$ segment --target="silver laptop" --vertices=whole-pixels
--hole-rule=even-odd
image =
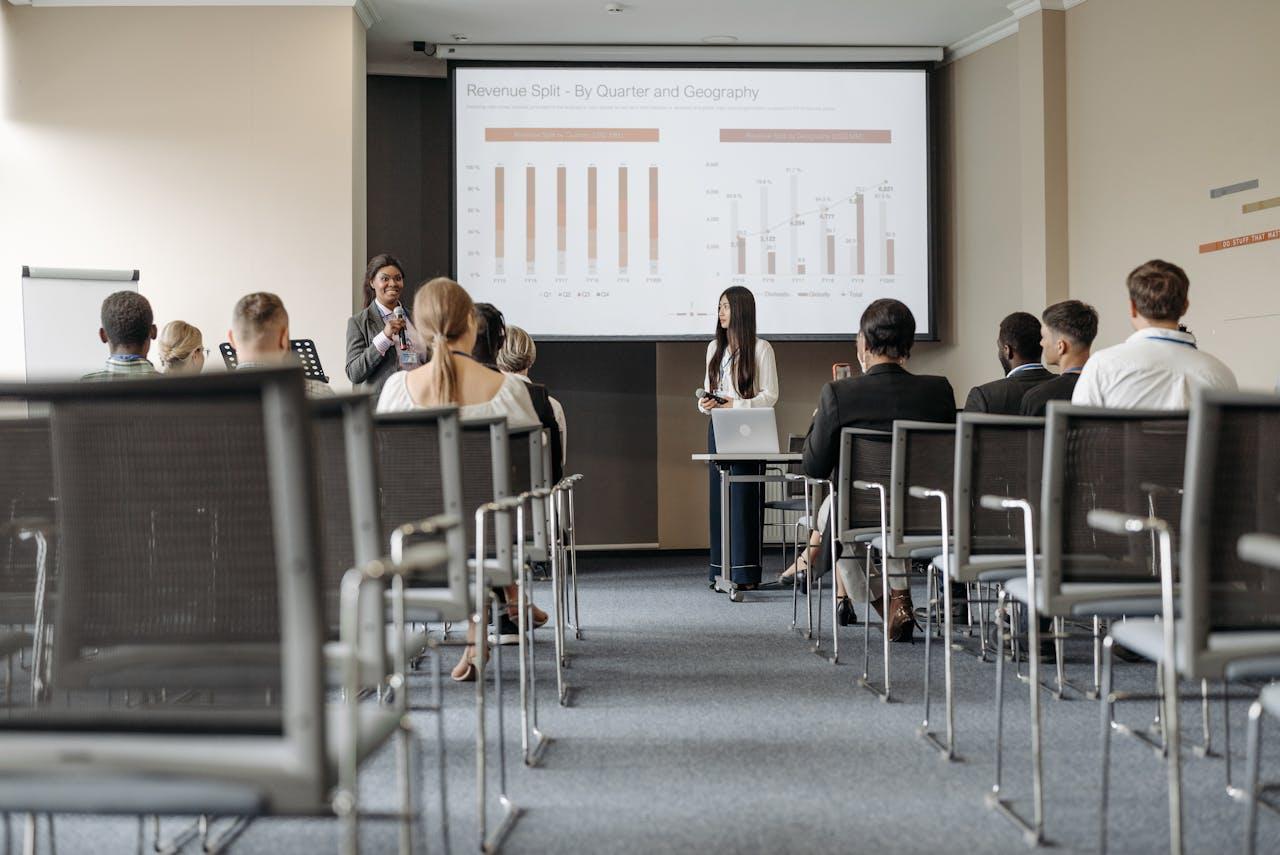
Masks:
[[[779,442],[774,408],[724,408],[712,410],[711,415],[717,453],[779,453]]]

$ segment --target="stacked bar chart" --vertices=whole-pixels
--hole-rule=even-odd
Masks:
[[[893,197],[888,183],[867,185],[843,196],[830,196],[823,193],[806,196],[805,175],[801,167],[786,171],[786,219],[770,220],[770,212],[778,207],[770,198],[781,182],[757,178],[756,217],[745,206],[747,195],[735,191],[710,193],[723,197],[728,207],[726,236],[729,260],[726,270],[731,278],[788,276],[865,277],[867,273],[867,246],[868,214],[866,193],[875,192],[874,225],[879,240],[871,250],[873,259],[879,262],[879,275],[884,278],[895,276],[895,236],[888,226]],[[785,242],[786,271],[779,271],[778,256],[780,242]],[[741,225],[747,221],[758,223],[756,230],[748,230]]]

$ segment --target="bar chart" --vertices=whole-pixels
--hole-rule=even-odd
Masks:
[[[889,223],[893,208],[893,184],[887,180],[854,187],[847,193],[835,196],[812,189],[822,182],[807,182],[804,167],[786,167],[781,176],[756,178],[754,193],[709,186],[706,197],[725,201],[728,215],[722,219],[712,211],[706,218],[708,223],[727,225],[725,243],[711,242],[708,247],[727,247],[726,274],[736,281],[751,277],[867,277],[869,257],[877,276],[887,279],[896,276],[896,236]],[[874,233],[876,243],[869,248],[867,234]],[[753,199],[754,211],[749,210],[748,201]]]
[[[661,274],[660,204],[661,168],[653,164],[637,170],[626,164],[606,169],[594,164],[577,171],[562,164],[543,169],[533,164],[524,166],[523,192],[518,201],[524,212],[522,232],[515,239],[524,238],[525,277],[534,277],[544,272],[539,222],[542,207],[540,193],[554,193],[554,265],[546,269],[563,278],[576,266],[593,276],[601,274],[601,169],[612,172],[616,183],[614,215],[616,254],[606,268],[621,276],[632,272],[632,244],[639,241],[644,251],[645,273],[651,277]],[[497,276],[507,275],[508,237],[507,211],[513,206],[507,179],[508,167],[504,164],[491,167],[493,244],[492,273]],[[539,172],[554,174],[554,190],[542,189]],[[571,223],[581,224],[581,241],[572,239]],[[638,192],[631,186],[639,171],[643,185]],[[476,196],[482,195],[480,185],[468,185],[468,192]],[[646,232],[642,235],[633,234],[636,222]],[[582,258],[572,257],[576,251]]]

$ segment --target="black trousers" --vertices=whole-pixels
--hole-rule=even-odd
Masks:
[[[729,507],[731,530],[731,579],[737,584],[759,584],[762,576],[761,558],[762,554],[764,487],[762,483],[731,484]],[[709,579],[722,574],[720,492],[720,470],[715,464],[709,464],[710,526],[710,558]],[[730,475],[764,475],[764,464],[745,463],[731,465]],[[708,451],[715,454],[714,433],[709,423],[708,430]]]

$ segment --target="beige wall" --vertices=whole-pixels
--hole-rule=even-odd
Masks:
[[[1280,370],[1280,241],[1199,255],[1199,244],[1280,227],[1280,208],[1245,215],[1241,204],[1280,195],[1280,102],[1275,85],[1280,76],[1280,54],[1274,41],[1280,32],[1280,4],[1272,0],[1235,0],[1224,4],[1199,0],[1091,0],[1067,12],[1069,203],[1071,295],[1095,304],[1102,315],[1099,345],[1114,344],[1129,333],[1124,277],[1136,264],[1158,255],[1186,267],[1192,282],[1189,324],[1204,348],[1227,361],[1245,387],[1273,388]],[[1259,178],[1261,189],[1210,200],[1209,188]]]
[[[329,375],[344,386],[344,323],[353,306],[353,275],[364,262],[364,30],[351,8],[16,8],[0,1],[3,98],[0,113],[0,376],[21,376],[24,367],[18,269],[21,264],[66,267],[141,269],[141,292],[151,300],[159,323],[178,317],[199,325],[210,348],[224,339],[232,306],[239,296],[253,290],[276,290],[288,306],[295,336],[315,338]]]

